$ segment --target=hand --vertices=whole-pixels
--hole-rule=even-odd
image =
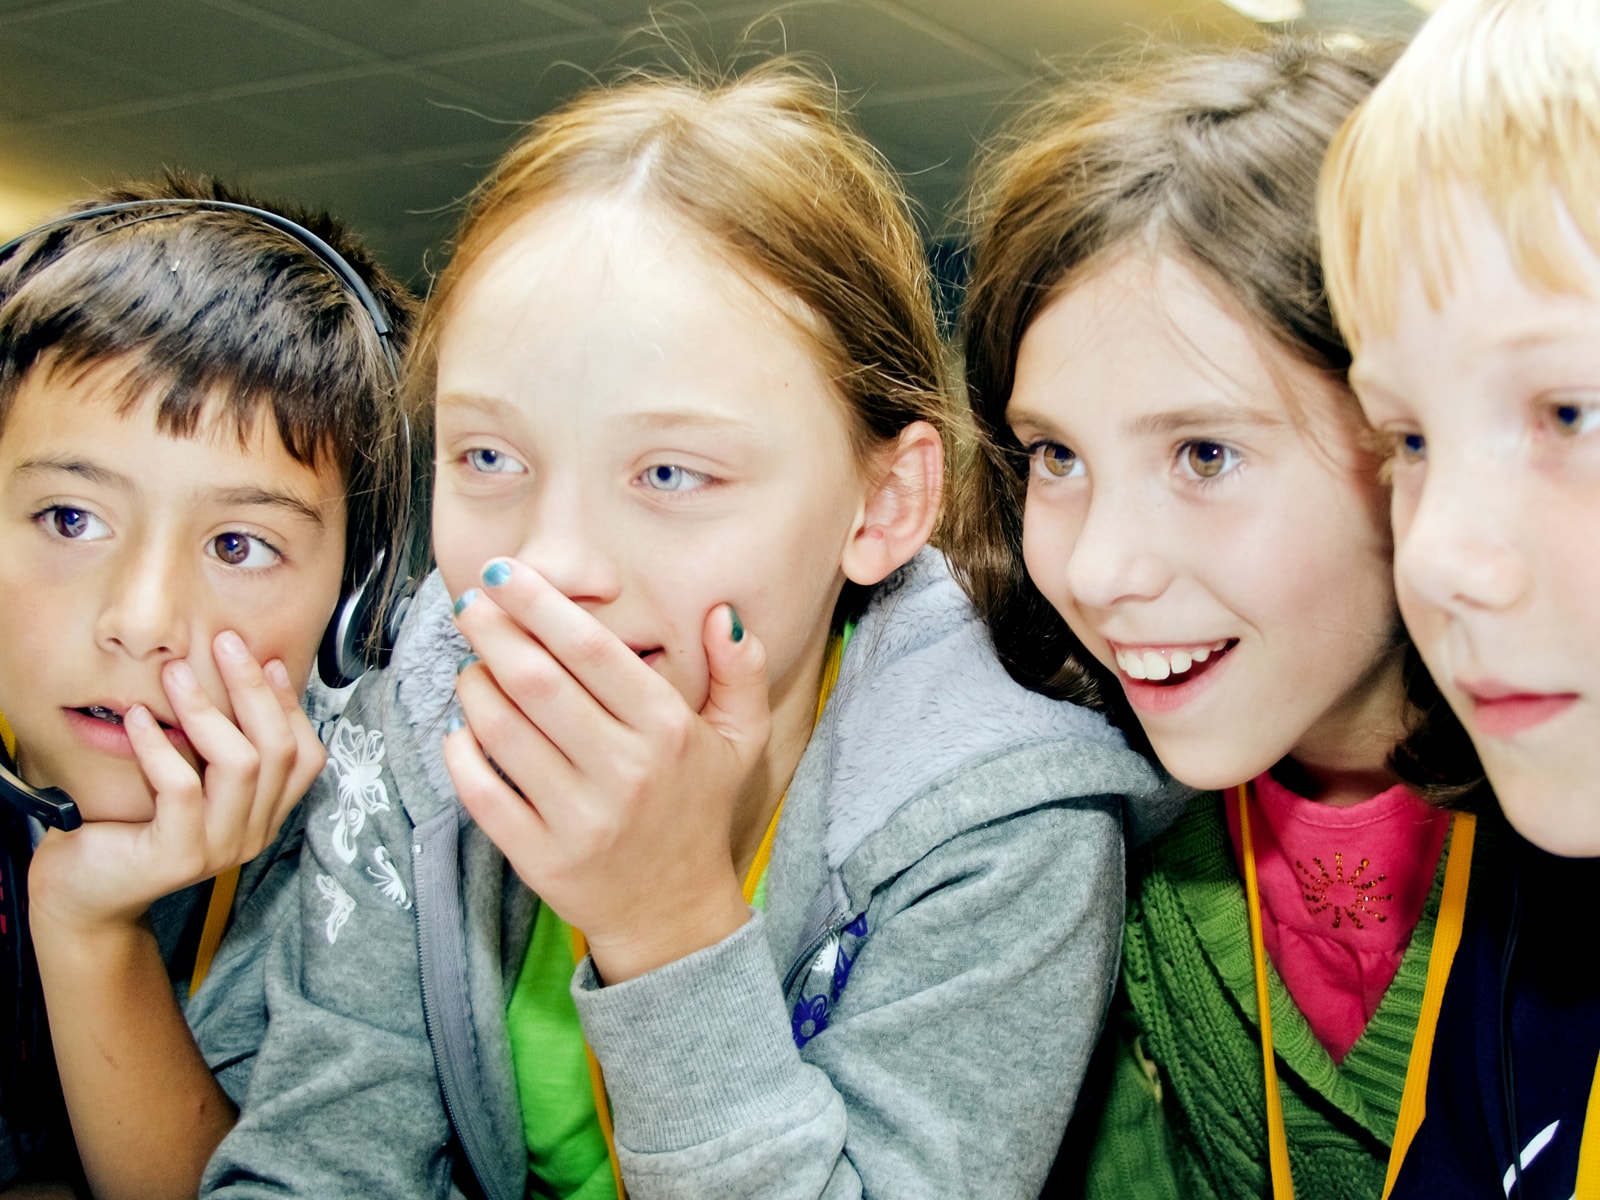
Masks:
[[[609,984],[623,981],[720,941],[749,919],[729,847],[735,807],[767,744],[771,724],[763,647],[751,634],[735,642],[733,610],[720,604],[706,615],[702,631],[711,689],[699,714],[691,710],[673,686],[595,619],[524,564],[495,559],[485,576],[510,575],[458,608],[457,624],[476,651],[456,682],[467,723],[446,736],[444,758],[462,802],[532,890],[586,936],[598,972]]]
[[[286,817],[322,769],[327,756],[280,661],[259,665],[237,634],[223,631],[213,641],[214,660],[235,715],[232,721],[211,703],[185,660],[166,663],[161,680],[177,721],[203,765],[197,770],[173,745],[150,712],[137,704],[124,715],[125,728],[143,774],[155,795],[155,813],[148,822],[90,822],[72,834],[52,829],[35,852],[29,875],[32,921],[87,930],[136,923],[154,900],[252,859],[270,844]]]

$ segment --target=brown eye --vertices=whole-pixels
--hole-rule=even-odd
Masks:
[[[1058,443],[1044,442],[1030,448],[1031,457],[1043,473],[1054,478],[1065,478],[1077,473],[1078,465],[1078,457],[1071,449]]]
[[[273,565],[281,559],[281,555],[270,545],[258,537],[235,531],[231,531],[215,536],[209,543],[208,551],[213,557],[229,566],[253,568],[265,568]]]
[[[1210,441],[1199,440],[1188,443],[1184,448],[1183,459],[1187,470],[1196,477],[1203,479],[1215,478],[1236,465],[1239,457],[1238,452],[1220,443]]]
[[[217,537],[213,543],[216,555],[222,561],[231,565],[240,565],[248,559],[250,550],[249,540],[246,536],[235,533],[227,533]]]

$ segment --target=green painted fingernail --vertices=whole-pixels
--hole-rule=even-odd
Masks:
[[[446,730],[447,734],[452,734],[460,730],[465,727],[465,721],[458,715],[452,715],[447,722]]]
[[[479,656],[474,653],[468,653],[460,658],[456,665],[456,673],[458,676],[472,665],[481,661]]]
[[[469,589],[461,594],[454,604],[453,609],[454,616],[458,616],[469,606],[479,598],[480,593],[475,589]]]
[[[482,574],[483,582],[488,586],[498,586],[503,584],[511,578],[511,569],[509,564],[503,561],[494,561],[487,565]]]
[[[731,640],[735,643],[741,643],[745,635],[745,628],[736,611],[733,607],[729,604],[730,624],[730,632]]]

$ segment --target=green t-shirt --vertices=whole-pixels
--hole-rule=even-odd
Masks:
[[[576,961],[571,928],[549,906],[539,905],[529,945],[507,1012],[507,1025],[528,1156],[531,1195],[569,1200],[618,1200],[609,1152],[597,1113],[582,1028],[569,988]],[[853,620],[844,627],[829,655],[830,666],[819,705],[827,699],[838,664],[854,630]],[[764,869],[753,893],[752,907],[765,911],[767,874]]]
[[[570,927],[549,906],[539,905],[529,945],[507,1012],[507,1025],[528,1154],[531,1195],[576,1200],[616,1200],[617,1195],[607,1147],[596,1110],[581,1024],[569,989],[576,961]],[[766,872],[756,887],[752,906],[764,911],[766,900]]]

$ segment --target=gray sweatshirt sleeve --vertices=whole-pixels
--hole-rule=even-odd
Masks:
[[[585,1029],[607,1075],[625,1179],[634,1198],[983,1197],[987,1200],[1037,1196],[1061,1136],[1108,1003],[1116,965],[1123,903],[1121,804],[1102,798],[1044,805],[961,833],[899,872],[871,896],[867,934],[828,1027],[797,1052],[760,915],[720,944],[625,984],[601,989],[587,962],[573,985]]]
[[[204,1196],[278,1196],[427,1198],[450,1196],[449,1130],[424,1021],[413,914],[410,830],[382,761],[382,734],[344,720],[331,738],[330,763],[306,800],[306,834],[299,875],[299,920],[287,922],[274,938],[265,963],[269,1021],[239,1122],[211,1159],[201,1187]]]

